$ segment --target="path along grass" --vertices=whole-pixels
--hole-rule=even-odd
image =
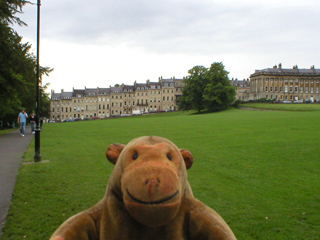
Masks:
[[[227,111],[210,114],[193,115],[189,113],[169,113],[127,118],[52,124],[45,124],[41,136],[41,158],[51,162],[26,165],[21,167],[12,205],[4,231],[3,239],[47,239],[59,225],[69,217],[95,204],[104,196],[108,178],[114,166],[105,159],[105,151],[110,144],[117,142],[127,144],[131,139],[145,135],[157,135],[171,139],[178,147],[190,150],[194,156],[194,164],[188,172],[191,185],[195,196],[217,211],[229,224],[239,239],[292,239],[319,239],[320,225],[320,183],[319,179],[320,161],[320,111],[307,112],[253,111],[232,109]],[[33,161],[34,146],[33,144],[25,155],[25,161]]]

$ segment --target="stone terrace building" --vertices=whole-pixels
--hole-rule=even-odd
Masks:
[[[159,79],[160,84],[161,82],[162,94],[162,110],[166,111],[171,110],[176,110],[176,95],[175,84],[174,80],[170,79]]]
[[[183,80],[185,79],[177,79],[174,77],[170,79],[164,79],[161,77],[158,82],[151,82],[148,80],[144,83],[134,83],[134,85],[125,85],[123,84],[118,87],[100,88],[95,88],[75,89],[71,92],[64,92],[62,88],[61,93],[51,92],[51,120],[60,121],[79,118],[79,119],[94,118],[105,118],[118,116],[132,114],[133,110],[139,110],[144,113],[160,111],[177,110],[178,106],[177,105],[182,93],[182,89],[184,85]]]
[[[73,98],[73,93],[71,92],[64,92],[62,88],[61,93],[57,94],[53,92],[52,91],[51,98],[51,119],[57,119],[57,117],[61,117],[60,116],[67,119],[72,117],[73,109],[73,102],[72,104]]]
[[[182,79],[177,79],[174,77],[170,79],[164,79],[160,77],[157,82],[151,82],[148,80],[144,83],[140,83],[134,82],[134,85],[122,85],[115,87],[90,89],[85,87],[85,89],[75,89],[71,92],[66,92],[56,93],[52,90],[51,97],[51,120],[60,121],[78,118],[82,119],[87,118],[105,118],[130,114],[135,110],[139,110],[144,113],[160,111],[169,111],[178,109],[178,104],[182,95],[182,91],[185,84]],[[237,87],[236,94],[236,99],[244,101],[263,99],[283,101],[320,102],[319,86],[320,78],[320,69],[315,69],[313,65],[310,69],[299,69],[297,65],[290,69],[284,69],[280,64],[271,68],[257,70],[247,79],[240,80],[236,79],[231,79],[231,84]]]
[[[153,112],[162,110],[162,99],[161,101],[162,96],[162,92],[161,85],[160,81],[158,82],[152,82],[148,81],[148,83],[150,87],[149,91],[150,97],[149,105],[150,107],[150,112]],[[160,78],[158,79],[160,80]]]
[[[236,87],[236,99],[243,101],[247,101],[250,100],[250,80],[248,79],[238,80],[237,78],[235,79],[232,78],[231,83],[231,85]]]
[[[272,68],[268,68],[260,70],[256,70],[250,77],[251,82],[250,91],[250,100],[256,100],[264,98],[268,100],[291,101],[303,101],[318,102],[320,98],[319,89],[320,73],[320,69],[315,69],[313,65],[310,69],[299,69],[297,65],[290,69],[284,69],[280,63],[279,65]]]

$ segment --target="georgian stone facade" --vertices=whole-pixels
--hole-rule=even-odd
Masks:
[[[174,77],[171,79],[162,79],[162,77],[156,82],[150,82],[149,80],[145,83],[134,83],[134,85],[122,85],[118,87],[100,88],[95,88],[75,89],[71,92],[64,92],[62,88],[61,93],[56,93],[52,90],[51,97],[51,120],[60,121],[79,118],[79,119],[92,118],[106,118],[130,114],[135,110],[139,110],[144,113],[160,111],[177,110],[179,100],[181,96],[183,85],[184,87],[183,79],[177,79]]]
[[[268,100],[291,101],[299,101],[303,102],[307,101],[314,102],[318,102],[320,98],[319,89],[320,73],[320,69],[315,69],[313,65],[310,69],[299,69],[298,66],[293,66],[292,70],[283,68],[281,64],[278,65],[274,67],[260,70],[256,70],[250,77],[250,100],[256,100],[264,98]]]
[[[232,86],[236,87],[236,99],[243,101],[248,101],[250,98],[250,80],[248,79],[238,80],[237,78],[235,79],[232,78],[231,83]]]

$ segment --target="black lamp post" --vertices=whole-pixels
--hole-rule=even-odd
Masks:
[[[40,12],[41,0],[37,0],[37,64],[36,73],[37,77],[36,86],[36,120],[35,139],[35,152],[34,161],[37,162],[41,162],[40,145],[40,131],[41,133],[40,124],[40,90],[39,86],[40,82],[40,71],[39,58],[40,30]]]

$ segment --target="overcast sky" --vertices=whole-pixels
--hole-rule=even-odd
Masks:
[[[41,0],[40,65],[54,68],[54,72],[43,79],[43,83],[51,83],[47,91],[72,91],[73,87],[77,89],[115,86],[114,84],[133,84],[135,80],[140,83],[145,83],[147,79],[156,83],[159,77],[168,78],[174,77],[181,78],[188,75],[188,70],[197,65],[208,67],[214,62],[222,62],[229,73],[229,78],[247,79],[257,69],[269,68],[282,63],[282,68],[292,68],[295,64],[300,68],[320,67],[320,47],[319,43],[320,29],[320,0],[156,0]],[[36,53],[36,33],[37,5],[23,7],[24,14],[19,16],[29,27],[14,27],[23,38],[23,42],[32,43],[34,53]]]

